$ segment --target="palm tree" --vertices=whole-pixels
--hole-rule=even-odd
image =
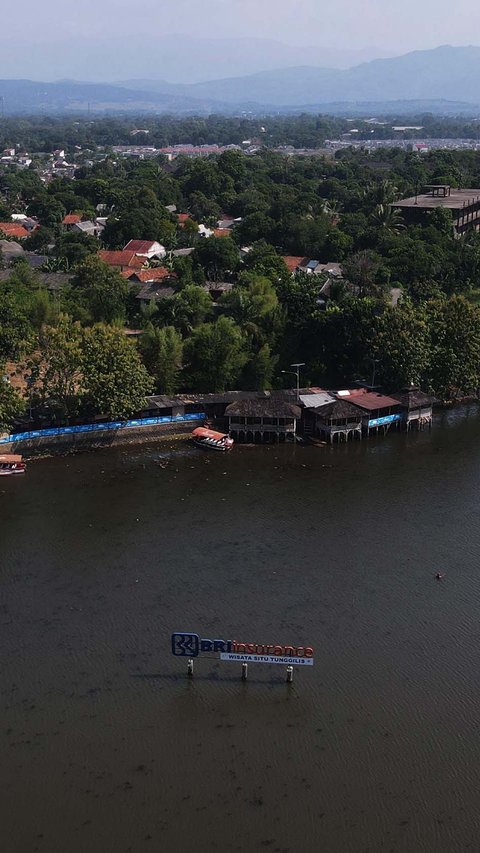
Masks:
[[[334,199],[328,200],[321,200],[321,209],[323,213],[329,218],[332,224],[335,224],[339,221],[341,213],[341,203]]]
[[[389,204],[378,204],[371,215],[371,221],[374,227],[386,234],[398,234],[406,228],[399,210],[395,209]]]
[[[383,179],[379,184],[373,183],[368,184],[363,194],[364,198],[376,206],[382,205],[385,206],[394,202],[399,194],[398,188],[389,179]]]

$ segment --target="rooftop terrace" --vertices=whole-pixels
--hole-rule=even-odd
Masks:
[[[461,210],[462,208],[474,203],[480,201],[480,188],[468,188],[460,189],[448,187],[442,187],[432,186],[425,189],[429,191],[411,197],[394,202],[393,207],[398,208],[410,208],[415,207],[431,209],[440,208],[446,208],[454,210]],[[442,192],[438,192],[441,188]]]

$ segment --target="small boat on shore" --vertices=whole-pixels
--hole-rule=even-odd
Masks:
[[[205,427],[198,427],[192,431],[192,439],[195,446],[205,449],[223,452],[230,450],[234,443],[233,439],[229,435],[218,432]]]
[[[0,476],[16,475],[25,473],[26,466],[21,455],[11,454],[0,454]]]

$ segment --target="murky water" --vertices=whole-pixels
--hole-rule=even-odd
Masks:
[[[1,686],[0,845],[1,853],[149,853],[269,852],[281,853],[446,853],[480,849],[480,695],[478,658],[480,649],[480,416],[474,411],[450,414],[430,433],[393,436],[338,448],[237,448],[228,456],[154,446],[32,462],[25,477],[0,481],[0,610]],[[185,662],[170,654],[170,633],[178,629],[246,641],[313,644],[316,666],[296,672],[293,686],[285,685],[285,668],[251,665],[247,684],[240,681],[240,665],[208,659],[196,661],[194,681],[187,681]],[[441,583],[433,579],[439,569],[447,575]]]

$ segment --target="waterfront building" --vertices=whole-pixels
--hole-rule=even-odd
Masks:
[[[325,438],[332,444],[336,438],[339,442],[343,440],[346,441],[353,437],[362,438],[362,414],[360,410],[344,399],[338,399],[316,408],[310,412],[310,416],[314,421],[314,431],[315,435]]]
[[[237,441],[250,443],[263,442],[283,442],[289,439],[295,439],[297,424],[301,416],[301,407],[277,396],[267,398],[247,399],[240,399],[228,405],[225,411],[225,415],[228,419],[228,429],[231,436]]]
[[[344,390],[336,392],[337,398],[347,401],[361,412],[361,422],[363,431],[369,436],[372,429],[377,433],[380,429],[384,435],[393,426],[399,426],[402,420],[402,408],[400,402],[396,399],[365,388],[355,388],[357,389]]]
[[[145,409],[138,413],[138,417],[173,417],[204,414],[208,423],[231,434],[236,441],[250,443],[283,442],[301,433],[307,437],[319,437],[331,443],[369,436],[371,432],[385,434],[393,427],[422,428],[431,425],[434,398],[413,387],[388,396],[363,387],[340,391],[328,391],[315,387],[308,389],[290,389],[267,391],[231,391],[207,394],[156,395],[148,397]]]
[[[426,394],[417,388],[410,388],[398,393],[392,394],[392,397],[398,401],[403,409],[403,421],[408,432],[414,426],[422,430],[426,425],[431,429],[432,422],[434,397]]]

